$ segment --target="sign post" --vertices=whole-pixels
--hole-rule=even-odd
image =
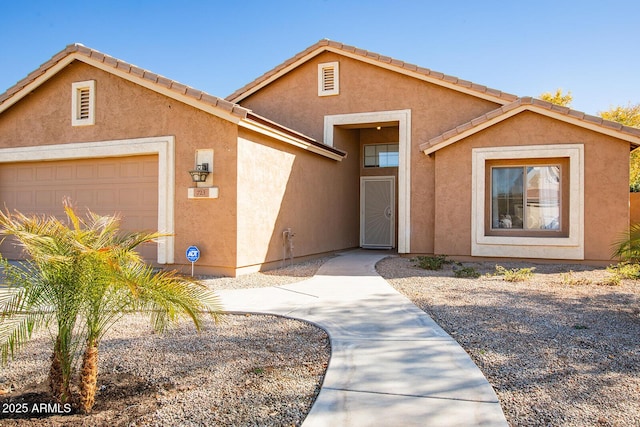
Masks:
[[[191,274],[193,278],[194,272],[194,264],[200,257],[200,251],[197,247],[192,245],[187,248],[186,253],[186,258],[191,262],[192,268]]]

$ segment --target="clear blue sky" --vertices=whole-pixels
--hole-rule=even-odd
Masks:
[[[376,0],[206,1],[120,0],[84,1],[0,0],[0,94],[71,43],[79,43],[220,97],[224,97],[321,39],[327,38],[389,56],[520,96],[535,96],[560,88],[574,96],[573,108],[593,114],[613,106],[640,103],[640,55],[637,48],[640,37],[640,0],[530,0],[461,0],[457,1],[405,0]]]

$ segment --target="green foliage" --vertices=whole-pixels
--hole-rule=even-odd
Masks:
[[[50,326],[53,343],[52,363],[49,375],[50,388],[54,398],[61,401],[76,400],[85,412],[92,410],[97,374],[97,351],[99,343],[105,332],[128,311],[144,311],[149,313],[154,327],[161,331],[171,322],[183,317],[190,318],[199,330],[204,314],[215,316],[221,311],[217,297],[196,280],[166,271],[155,272],[152,267],[144,264],[136,250],[139,245],[161,237],[161,233],[125,233],[120,231],[118,217],[100,216],[89,212],[86,219],[79,218],[69,203],[64,202],[68,222],[64,223],[54,217],[26,216],[20,213],[11,214],[0,212],[0,235],[13,236],[29,256],[31,261],[15,265],[3,260],[4,280],[9,292],[0,297],[0,349],[3,363],[15,355],[37,329]],[[79,378],[80,399],[72,400],[70,383],[73,378]],[[85,345],[81,376],[75,375],[77,353]],[[83,402],[88,387],[90,399]]]
[[[533,277],[533,272],[535,269],[535,267],[523,268],[518,269],[516,268],[512,269],[508,269],[500,265],[496,265],[495,275],[502,276],[505,281],[514,282],[518,282],[527,280]]]
[[[454,276],[458,278],[477,278],[481,276],[481,274],[474,269],[476,268],[465,266],[458,266],[460,267],[455,267],[453,268]]]
[[[640,103],[633,105],[630,103],[625,106],[620,106],[612,107],[608,110],[599,112],[599,114],[603,119],[613,121],[628,126],[640,128]]]
[[[436,255],[432,256],[417,256],[411,260],[416,263],[415,265],[423,269],[432,270],[438,270],[442,269],[443,265],[450,263],[450,261],[446,260],[446,255]]]
[[[636,280],[640,279],[640,264],[633,262],[621,262],[614,266],[607,267],[607,271],[612,274],[619,284],[620,279],[629,279]]]
[[[570,91],[568,91],[566,95],[563,95],[561,87],[553,94],[549,92],[546,92],[540,95],[540,99],[558,105],[562,106],[569,107],[573,99]]]
[[[612,258],[619,258],[624,261],[635,262],[640,261],[640,224],[635,224],[630,227],[628,231],[621,234],[618,240],[613,243],[613,249]]]
[[[576,277],[574,276],[573,271],[570,270],[568,273],[562,273],[561,275],[562,285],[575,286],[589,285],[592,283],[589,279]]]

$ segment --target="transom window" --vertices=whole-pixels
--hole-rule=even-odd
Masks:
[[[399,146],[398,142],[393,144],[368,144],[364,145],[364,168],[383,167],[398,167],[399,163]]]
[[[568,199],[564,193],[568,190],[568,181],[563,170],[569,167],[565,158],[546,161],[542,164],[530,163],[500,162],[488,165],[488,183],[490,187],[487,190],[489,212],[487,216],[489,220],[486,226],[487,234],[505,234],[536,235],[555,234],[566,232],[568,219],[568,206],[564,205],[563,201]]]

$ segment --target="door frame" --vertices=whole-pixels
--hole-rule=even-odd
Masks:
[[[411,253],[411,157],[412,148],[411,123],[411,109],[401,110],[380,111],[329,115],[324,116],[324,143],[330,146],[334,146],[334,128],[347,125],[359,125],[372,123],[397,121],[399,129],[399,159],[397,193],[397,245],[398,253]]]
[[[396,177],[392,175],[386,176],[360,176],[360,235],[359,237],[360,247],[367,248],[386,248],[388,249],[396,247]],[[366,244],[365,241],[365,193],[364,188],[367,181],[385,181],[390,183],[391,214],[390,225],[390,245],[378,244]]]

